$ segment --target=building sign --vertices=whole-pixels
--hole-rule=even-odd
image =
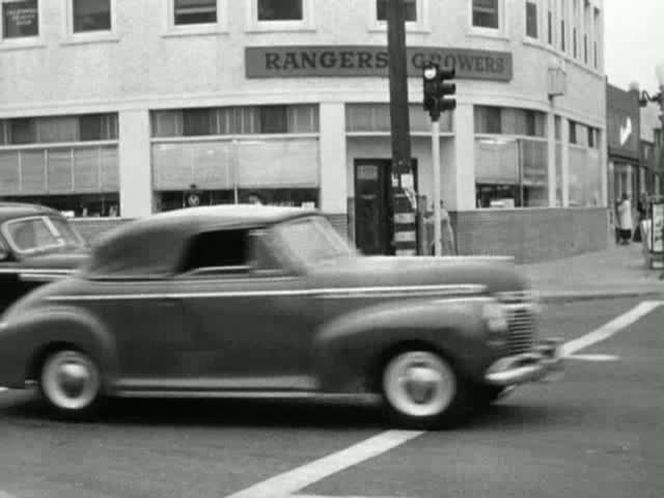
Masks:
[[[607,89],[607,127],[609,151],[611,155],[616,155],[636,161],[640,161],[640,108],[637,94],[609,85]]]
[[[10,0],[3,0],[1,4],[2,10],[3,34],[3,38],[10,38],[30,36],[36,36],[39,34],[38,21],[38,9],[37,0]]]
[[[387,77],[389,60],[386,46],[282,46],[280,47],[247,47],[245,54],[246,74],[247,78],[330,77]],[[456,68],[456,78],[511,82],[513,71],[512,53],[504,52],[450,48],[416,47],[409,47],[407,56],[409,77],[420,77],[424,66],[428,62],[433,62],[445,67]]]

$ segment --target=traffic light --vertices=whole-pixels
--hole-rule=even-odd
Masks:
[[[446,80],[450,80],[455,78],[455,69],[441,69],[436,63],[428,63],[423,70],[423,81],[424,97],[423,106],[426,111],[428,111],[433,121],[438,121],[442,112],[454,110],[456,107],[456,99],[446,97],[456,94],[456,84],[446,82]]]

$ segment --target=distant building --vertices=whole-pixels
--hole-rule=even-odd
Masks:
[[[187,205],[194,184],[199,204],[245,202],[254,191],[266,202],[318,206],[367,253],[389,252],[386,198],[390,183],[385,171],[390,157],[385,9],[387,0],[348,2],[305,0],[163,0],[159,1],[97,0],[89,2],[20,0],[0,5],[0,197],[42,202],[77,215],[136,217]],[[457,67],[458,109],[441,122],[442,196],[452,216],[460,254],[512,254],[524,262],[605,247],[607,239],[606,98],[604,63],[603,4],[602,0],[407,0],[412,145],[418,193],[431,208],[432,174],[429,119],[421,107],[421,67],[428,59]]]

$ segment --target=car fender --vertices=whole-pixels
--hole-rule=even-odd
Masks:
[[[411,301],[390,302],[354,310],[321,327],[315,337],[313,347],[314,364],[322,390],[332,392],[365,391],[375,391],[379,372],[383,362],[400,348],[408,346],[432,349],[449,359],[459,370],[461,374],[471,379],[480,379],[484,370],[491,363],[492,353],[486,342],[486,325],[482,317],[482,306],[490,299],[481,297],[458,299],[434,299]]]
[[[34,380],[36,364],[49,348],[59,345],[65,345],[80,350],[88,355],[96,362],[102,373],[105,384],[117,374],[117,350],[115,341],[103,323],[89,311],[71,306],[48,306],[26,313],[16,320],[4,323],[0,332],[0,385],[19,388],[24,387],[25,380]]]

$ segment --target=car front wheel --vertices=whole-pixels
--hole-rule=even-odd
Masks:
[[[57,416],[67,418],[80,418],[90,415],[97,406],[100,399],[101,389],[100,372],[93,360],[83,353],[75,350],[62,350],[49,354],[43,364],[40,376],[40,387],[43,398],[50,409]]]
[[[449,361],[433,351],[419,350],[401,351],[386,362],[382,375],[382,394],[386,405],[392,417],[399,425],[416,429],[432,429],[450,427],[460,422],[468,407],[467,398],[467,387]]]

